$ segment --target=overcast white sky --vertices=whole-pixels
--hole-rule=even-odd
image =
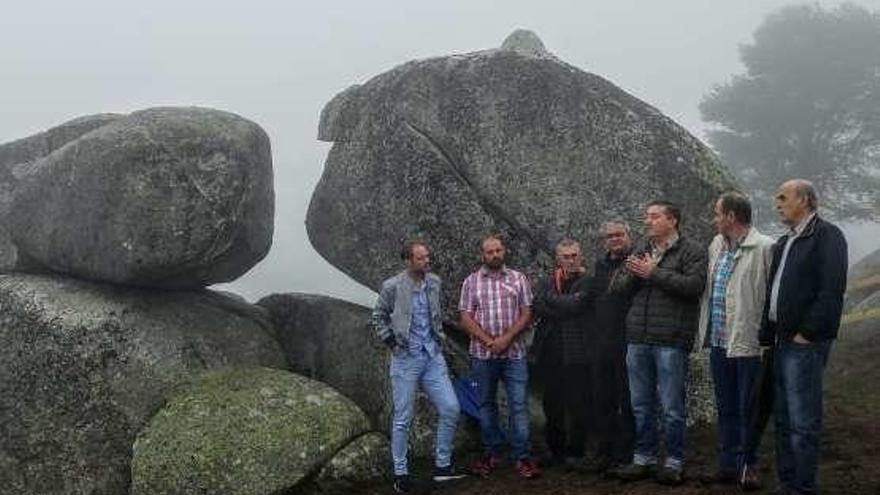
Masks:
[[[276,190],[276,223],[274,244],[270,256],[230,287],[251,299],[277,292],[316,292],[372,304],[373,295],[331,267],[311,247],[305,235],[304,217],[312,189],[318,181],[329,144],[315,140],[320,109],[338,92],[408,60],[495,47],[516,27],[535,30],[550,51],[571,64],[604,77],[669,115],[702,139],[705,128],[696,105],[711,86],[742,70],[736,46],[747,41],[766,13],[791,2],[775,0],[697,0],[519,1],[446,0],[442,2],[327,0],[322,2],[153,0],[146,2],[83,0],[73,1],[1,0],[0,11],[0,143],[22,138],[81,115],[103,112],[127,112],[159,105],[200,105],[235,112],[260,124],[272,139]],[[863,227],[851,240],[854,258],[880,246],[880,227]],[[860,4],[880,10],[880,0],[862,0]],[[817,2],[830,7],[840,2]]]

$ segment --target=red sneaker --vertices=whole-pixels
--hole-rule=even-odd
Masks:
[[[520,477],[528,479],[534,478],[540,476],[540,471],[536,462],[530,458],[526,458],[519,460],[516,464],[516,470]]]
[[[497,454],[492,453],[488,454],[485,454],[474,463],[472,467],[472,472],[476,475],[486,477],[501,464],[501,457]]]

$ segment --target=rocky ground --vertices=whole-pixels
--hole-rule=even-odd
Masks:
[[[880,314],[851,319],[841,331],[841,338],[833,350],[826,377],[826,407],[823,454],[820,470],[820,478],[824,494],[875,494],[880,492],[880,444],[880,391],[876,385],[880,378],[880,367],[875,365],[880,347]],[[442,495],[595,494],[714,494],[739,493],[737,489],[705,485],[699,481],[700,475],[712,471],[715,449],[715,433],[711,426],[697,428],[690,432],[690,451],[685,485],[678,487],[665,487],[650,481],[626,484],[596,475],[569,473],[562,470],[546,470],[541,478],[529,481],[520,480],[508,465],[488,479],[467,478],[452,486],[434,487],[427,481],[420,481],[415,493],[433,493]],[[762,450],[764,489],[757,493],[770,493],[775,485],[773,461],[773,427],[768,430]],[[363,494],[391,493],[388,483],[364,488]],[[430,474],[427,466],[416,470],[417,477],[426,480]]]

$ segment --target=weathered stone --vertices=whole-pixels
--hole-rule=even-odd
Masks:
[[[880,294],[880,249],[861,259],[849,269],[848,278],[848,285],[845,300],[845,309],[857,311],[859,306],[865,309],[866,304],[863,304],[866,300],[875,298],[876,294]]]
[[[74,140],[89,132],[123,117],[119,114],[98,114],[78,118],[32,136],[0,145],[0,271],[4,271],[29,267],[18,258],[17,252],[6,229],[7,218],[12,201],[13,194],[19,182],[34,166],[36,162],[69,142]]]
[[[707,147],[662,113],[598,76],[580,70],[553,57],[534,34],[518,31],[499,49],[408,62],[337,95],[323,110],[318,137],[334,143],[308,209],[307,228],[312,245],[326,260],[361,283],[378,291],[382,280],[400,265],[398,254],[402,241],[413,236],[426,237],[433,249],[432,268],[446,280],[444,293],[450,318],[454,318],[460,283],[478,262],[478,241],[489,232],[501,233],[507,240],[509,264],[534,276],[553,265],[553,245],[565,235],[581,240],[591,259],[602,221],[619,216],[636,225],[641,222],[645,202],[663,198],[682,205],[684,234],[707,243],[713,233],[711,210],[719,193],[734,187],[733,179]],[[693,373],[703,380],[690,386],[702,395],[693,397],[691,417],[711,417],[711,395],[706,373]],[[694,366],[705,366],[705,360],[696,356]]]
[[[136,495],[176,495],[213,493],[250,495],[273,494],[287,491],[318,470],[342,448],[368,431],[370,422],[354,403],[326,385],[285,371],[255,368],[251,369],[232,369],[206,374],[194,384],[172,397],[138,436],[133,449],[131,494]]]
[[[389,434],[393,404],[389,374],[390,352],[371,335],[372,330],[369,326],[370,308],[324,296],[305,294],[275,294],[262,299],[256,304],[267,309],[277,332],[276,336],[288,359],[290,369],[305,376],[328,384],[356,403],[370,418],[373,429]],[[436,424],[436,412],[425,395],[420,393],[417,398],[410,442],[414,457],[432,455]],[[447,342],[445,355],[451,367],[463,372],[466,362],[466,354],[451,342]],[[475,433],[462,427],[455,440],[459,449],[475,444]]]
[[[170,292],[119,287],[60,278],[17,274],[0,276],[0,439],[0,493],[64,494],[126,493],[129,486],[132,441],[174,388],[202,370],[228,366],[255,366],[286,367],[284,357],[267,329],[268,321],[257,318],[254,307],[206,290]]]
[[[620,216],[639,223],[645,202],[662,197],[682,204],[684,232],[706,242],[712,233],[711,206],[719,193],[734,186],[731,177],[706,146],[657,110],[601,78],[564,63],[544,52],[538,38],[518,31],[503,48],[409,62],[340,93],[324,108],[318,139],[334,142],[309,208],[306,227],[313,246],[329,262],[363,284],[377,291],[383,279],[399,266],[400,242],[413,235],[425,236],[433,246],[433,269],[446,280],[446,301],[457,302],[459,284],[478,261],[477,243],[484,234],[498,231],[508,238],[510,264],[534,275],[551,264],[553,244],[567,234],[596,247],[598,226],[609,217]]]
[[[234,114],[202,108],[156,108],[133,113],[79,137],[40,159],[17,186],[9,219],[11,236],[20,254],[54,271],[85,278],[132,285],[171,288],[191,288],[234,280],[267,255],[272,240],[274,205],[269,139],[259,126]]]
[[[391,456],[389,443],[385,435],[373,432],[362,436],[353,441],[337,453],[321,470],[315,478],[315,483],[321,493],[350,493],[379,478],[388,477],[390,473],[390,465],[387,461]]]

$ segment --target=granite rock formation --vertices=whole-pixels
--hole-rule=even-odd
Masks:
[[[0,493],[64,494],[128,493],[133,440],[175,388],[205,370],[233,366],[287,367],[282,352],[269,333],[270,324],[248,305],[207,290],[173,292],[128,288],[55,277],[14,274],[0,276],[0,439]]]
[[[499,232],[507,238],[511,265],[533,274],[550,264],[554,245],[563,235],[581,239],[588,248],[597,244],[597,228],[609,217],[623,217],[639,223],[645,202],[662,197],[682,204],[684,232],[707,242],[712,232],[710,211],[718,193],[733,187],[732,179],[708,148],[669,118],[601,77],[567,64],[546,51],[536,35],[518,30],[501,48],[408,62],[338,94],[322,111],[318,139],[333,142],[321,179],[312,197],[307,219],[308,234],[315,249],[333,265],[368,287],[378,290],[382,280],[398,267],[401,241],[416,234],[427,238],[433,248],[433,267],[446,281],[446,299],[454,309],[460,282],[478,261],[478,240],[488,232]]]
[[[188,108],[152,108],[113,120],[75,138],[33,162],[16,184],[8,214],[4,217],[19,257],[51,271],[85,279],[159,288],[195,288],[236,279],[269,253],[273,229],[274,201],[269,138],[257,124],[227,112],[192,107]]]

